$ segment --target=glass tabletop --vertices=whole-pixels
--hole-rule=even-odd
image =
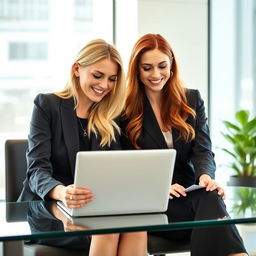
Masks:
[[[167,216],[163,213],[142,214],[115,216],[87,217],[72,218],[60,209],[57,205],[55,201],[38,201],[15,203],[10,203],[0,202],[0,241],[27,240],[60,237],[77,236],[97,234],[118,233],[137,231],[151,231],[149,232],[168,230],[216,226],[232,224],[249,223],[256,223],[256,188],[238,187],[229,187],[226,189],[227,195],[225,202],[229,214],[229,218],[219,219],[215,219],[195,221],[173,222],[169,222]]]

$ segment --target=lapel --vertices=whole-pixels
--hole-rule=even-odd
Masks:
[[[151,137],[160,149],[167,149],[168,147],[165,140],[160,128],[150,103],[146,96],[144,98],[144,112],[143,127],[144,127],[146,131]],[[179,139],[179,132],[177,129],[173,128],[172,127],[173,145],[174,149],[178,150],[177,151],[181,152],[184,142],[182,139]]]
[[[68,154],[71,170],[71,171],[74,177],[75,166],[76,154],[79,150],[79,142],[78,127],[76,117],[76,113],[74,109],[74,103],[73,98],[69,99],[62,99],[62,100],[60,108],[61,118],[63,130],[63,134],[66,147]]]
[[[168,148],[163,135],[159,126],[156,118],[150,103],[145,94],[144,101],[144,111],[143,126],[145,130],[150,136],[154,141],[160,149]]]
[[[173,144],[173,148],[177,150],[177,155],[180,152],[182,152],[182,149],[184,144],[184,140],[180,139],[179,136],[179,131],[177,129],[173,128],[172,128]]]

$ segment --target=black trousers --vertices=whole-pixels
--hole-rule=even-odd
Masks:
[[[187,230],[180,230],[157,232],[151,233],[155,235],[165,237],[172,240],[179,239],[190,239],[191,243],[191,256],[226,256],[232,253],[246,253],[246,249],[235,225],[225,225],[225,226],[202,228],[195,228]],[[223,218],[228,216],[224,202],[221,197],[217,195],[217,191],[209,192],[203,189],[187,193],[186,197],[175,198],[169,201],[168,209],[166,213],[170,222],[185,221],[202,220]]]

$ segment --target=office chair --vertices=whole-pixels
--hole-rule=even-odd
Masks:
[[[6,180],[6,201],[9,202],[13,202],[17,201],[19,195],[22,189],[24,178],[25,180],[27,166],[26,161],[26,155],[25,157],[27,146],[27,140],[23,139],[25,140],[7,140],[5,143],[5,166],[6,174],[5,178]]]
[[[5,177],[6,183],[5,188],[6,198],[6,202],[15,202],[18,198],[23,186],[23,182],[25,178],[26,174],[27,167],[26,160],[26,152],[28,144],[28,141],[24,139],[19,139],[15,140],[6,140],[5,145]],[[24,244],[24,255],[29,256],[71,256],[85,256],[88,254],[84,251],[75,250],[51,246],[35,244]],[[26,221],[26,216],[15,215],[13,211],[7,207],[6,216],[9,210],[16,216],[7,216],[7,221],[13,220],[13,217],[17,221]],[[10,242],[10,246],[7,242],[7,247],[12,247],[12,244]],[[24,203],[24,208],[26,205]]]

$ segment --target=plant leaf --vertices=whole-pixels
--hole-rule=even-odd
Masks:
[[[245,125],[243,130],[245,130],[242,132],[250,134],[252,137],[255,133],[256,136],[256,118],[254,118]]]
[[[240,168],[234,163],[232,163],[231,166],[233,170],[235,170],[237,176],[242,176],[241,168]]]
[[[235,152],[237,155],[238,156],[242,159],[245,158],[245,153],[246,155],[245,148],[239,145],[240,144],[235,144],[234,147]]]
[[[239,134],[235,134],[234,136],[234,140],[238,143],[241,143],[248,140],[248,136],[245,134],[237,133]]]
[[[237,111],[235,115],[236,120],[242,125],[243,128],[245,125],[248,121],[249,115],[249,111],[243,110],[239,110],[241,111]]]
[[[222,121],[223,123],[226,127],[227,128],[228,128],[232,129],[236,131],[240,131],[241,129],[236,125],[228,121],[224,121],[226,120]]]
[[[222,134],[231,144],[235,144],[235,140],[231,135],[222,133]]]
[[[237,159],[237,156],[235,154],[228,150],[224,148],[219,148],[224,151],[236,159]]]

